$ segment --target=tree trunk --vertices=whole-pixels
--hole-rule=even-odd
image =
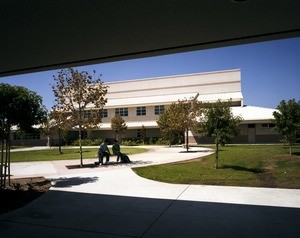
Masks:
[[[218,169],[218,164],[219,160],[218,162],[219,154],[219,145],[220,144],[216,143],[216,147],[215,162],[215,169]]]
[[[6,177],[8,177],[8,183],[10,187],[10,125],[11,124],[7,123],[6,134],[5,133],[6,142],[5,155],[4,168],[4,175],[3,173],[4,178],[3,182],[4,188],[6,185]]]
[[[0,172],[1,182],[0,187],[1,189],[4,188],[4,182],[3,184],[4,178],[3,170],[4,166],[4,120],[2,120],[1,133],[1,163],[0,167],[1,171]]]
[[[291,157],[292,155],[292,144],[290,144],[289,147],[289,153]]]
[[[10,163],[10,149],[11,145],[10,136],[10,127],[9,125],[7,136],[7,149],[8,147],[6,155],[7,157],[7,169],[8,183],[9,187],[11,184],[11,180],[10,176],[11,178]]]
[[[82,134],[81,136],[82,132],[81,125],[79,125],[79,140],[80,154],[80,167],[83,167],[83,163],[82,148]]]
[[[186,130],[186,150],[188,153],[189,149],[189,141],[188,128]]]
[[[58,132],[59,142],[59,154],[64,154],[62,153],[61,144],[61,128],[58,128]]]

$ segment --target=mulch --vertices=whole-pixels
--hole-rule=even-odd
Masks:
[[[6,185],[5,189],[0,189],[0,214],[2,214],[18,208],[20,208],[31,202],[49,190],[51,186],[51,182],[43,177],[34,177],[32,178],[25,178],[11,179],[11,183],[10,186]]]

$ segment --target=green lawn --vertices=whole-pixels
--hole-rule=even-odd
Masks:
[[[52,149],[33,151],[11,152],[11,162],[18,162],[41,161],[46,161],[63,160],[80,159],[80,156],[79,149],[69,148],[62,148],[63,155],[58,153],[58,148],[50,148]],[[122,147],[121,151],[126,154],[130,155],[131,154],[142,153],[147,151],[148,150],[143,148],[129,147]],[[97,158],[97,154],[98,148],[83,148],[83,158]]]
[[[288,149],[280,145],[241,145],[237,146],[231,146],[221,147],[219,158],[219,164],[220,168],[217,171],[214,167],[215,154],[200,159],[183,163],[177,163],[139,168],[133,170],[140,176],[154,180],[171,183],[188,184],[199,184],[214,185],[237,186],[269,187],[292,188],[300,188],[300,146],[294,147],[292,156],[288,156]]]

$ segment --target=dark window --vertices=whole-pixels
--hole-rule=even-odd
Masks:
[[[146,115],[146,107],[137,107],[136,113],[138,117],[139,116]]]
[[[263,123],[262,126],[262,128],[274,128],[275,126],[275,124],[273,123]]]
[[[83,112],[83,117],[86,118],[90,118],[91,114],[91,110],[86,110],[84,111]]]
[[[107,118],[108,116],[108,110],[106,109],[102,109],[101,114],[102,118]]]
[[[25,134],[15,133],[13,135],[13,140],[19,140],[23,139],[27,140],[36,139],[40,139],[40,133],[36,132],[37,133],[23,133]]]
[[[128,116],[128,108],[116,108],[115,111],[116,116],[117,115],[124,116]]]
[[[155,106],[154,111],[155,115],[158,115],[164,112],[164,105],[158,105],[160,106]]]
[[[248,124],[248,128],[255,128],[255,124]]]
[[[141,129],[137,129],[137,138],[141,138],[142,136],[142,130]]]
[[[13,133],[13,140],[20,140],[21,138],[19,134],[17,133]]]
[[[276,127],[275,126],[275,124],[273,123],[269,123],[269,127],[272,128]]]

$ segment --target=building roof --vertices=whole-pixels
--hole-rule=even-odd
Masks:
[[[243,117],[243,122],[241,123],[253,122],[253,123],[257,122],[268,121],[274,120],[273,112],[277,110],[275,109],[265,108],[261,107],[249,106],[244,106],[242,107],[232,107],[232,114],[233,112],[234,116],[238,116],[239,115]]]
[[[138,106],[155,105],[168,105],[179,100],[185,100],[185,99],[189,100],[194,98],[198,93],[186,93],[182,94],[163,95],[151,96],[139,97],[108,99],[105,108],[128,107]],[[211,102],[209,103],[215,102],[219,99],[223,101],[231,100],[234,101],[242,101],[243,97],[241,92],[233,92],[229,93],[207,94],[200,94],[197,98],[198,101],[205,102]]]

